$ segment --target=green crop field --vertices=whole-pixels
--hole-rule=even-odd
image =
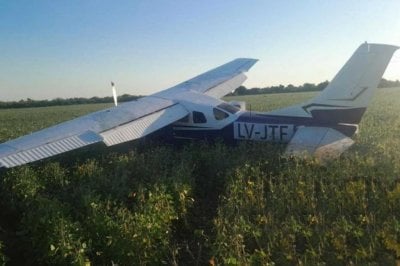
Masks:
[[[341,157],[323,166],[312,160],[297,160],[282,158],[281,153],[284,147],[265,143],[245,143],[236,147],[228,147],[222,144],[197,143],[178,148],[156,144],[136,145],[131,143],[120,149],[106,149],[100,145],[83,152],[73,152],[41,162],[0,171],[0,264],[19,265],[164,265],[396,265],[400,262],[400,89],[379,89],[360,126],[360,133],[354,137],[357,143]],[[109,106],[101,104],[55,107],[0,110],[0,142]],[[312,97],[316,93],[295,93],[291,94],[274,94],[227,98],[227,100],[246,100],[253,110],[265,111],[303,101]]]

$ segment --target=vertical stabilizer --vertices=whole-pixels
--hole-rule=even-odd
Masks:
[[[304,110],[315,118],[319,120],[342,123],[358,124],[362,117],[382,77],[391,58],[398,47],[390,45],[380,44],[373,44],[363,43],[355,52],[324,90],[316,97],[302,106]]]
[[[371,44],[365,43],[360,46],[319,96],[311,102],[325,104],[332,104],[356,107],[367,107],[374,91],[377,87],[393,54],[398,47],[384,44]]]
[[[397,46],[382,44],[374,44],[362,43],[325,89],[316,97],[306,103],[300,104],[269,112],[270,115],[307,117],[311,117],[319,121],[326,123],[358,124],[362,117],[393,55],[398,48]]]

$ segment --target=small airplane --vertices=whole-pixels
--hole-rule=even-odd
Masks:
[[[163,91],[129,102],[117,104],[114,84],[112,83],[115,106],[111,108],[92,113],[0,144],[0,167],[9,168],[39,160],[99,142],[104,142],[108,147],[141,138],[156,135],[167,140],[222,139],[228,142],[237,142],[243,140],[265,141],[287,143],[285,155],[301,156],[307,154],[323,159],[337,157],[355,142],[349,137],[354,135],[370,100],[391,58],[398,47],[390,45],[362,43],[330,83],[319,95],[305,103],[269,112],[260,112],[246,111],[244,102],[226,102],[220,99],[237,88],[246,80],[245,74],[257,61],[256,59],[240,58],[223,65]]]

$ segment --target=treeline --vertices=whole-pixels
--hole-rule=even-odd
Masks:
[[[400,81],[398,80],[394,81],[383,79],[382,78],[380,84],[379,82],[378,88],[387,88],[396,87],[400,87]]]
[[[230,96],[239,95],[254,95],[258,94],[279,93],[304,92],[313,91],[320,91],[324,89],[329,83],[327,80],[318,84],[308,83],[304,83],[303,85],[297,86],[290,84],[286,86],[282,85],[266,87],[262,88],[255,88],[247,89],[246,87],[242,86],[236,89]],[[400,81],[398,80],[394,81],[382,79],[378,86],[378,88],[400,87]]]
[[[68,105],[100,103],[113,103],[113,97],[92,97],[90,98],[66,98],[68,99],[59,98],[48,100],[34,100],[29,98],[18,101],[4,102],[6,101],[0,101],[0,109],[15,108],[40,107]],[[327,80],[318,84],[308,83],[304,83],[303,85],[297,86],[290,84],[286,86],[282,85],[259,88],[254,88],[248,89],[244,86],[240,86],[229,96],[250,95],[276,93],[308,92],[309,91],[322,91],[329,83]],[[379,88],[400,87],[400,81],[398,80],[394,81],[382,79],[378,86]],[[124,94],[118,97],[118,102],[123,102],[135,100],[143,96]]]
[[[98,97],[84,98],[81,97],[77,98],[66,98],[68,99],[58,98],[50,100],[34,100],[29,98],[18,101],[14,101],[8,102],[0,101],[0,109],[13,108],[41,107],[52,106],[72,105],[81,104],[105,103],[113,103],[113,97]],[[125,102],[135,100],[142,96],[128,95],[130,94],[124,94],[118,97],[118,102]]]
[[[297,86],[290,84],[286,86],[282,85],[268,87],[262,88],[255,88],[247,89],[246,87],[242,86],[236,89],[231,95],[253,95],[257,94],[278,93],[303,92],[308,91],[319,91],[324,89],[329,83],[330,82],[326,81],[320,83],[316,85],[311,83],[304,83],[303,85]]]

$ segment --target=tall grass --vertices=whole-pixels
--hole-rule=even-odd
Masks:
[[[338,265],[394,265],[400,257],[400,206],[399,155],[400,105],[398,101],[400,90],[379,90],[360,127],[361,131],[356,137],[356,144],[339,159],[322,166],[311,160],[288,160],[279,156],[284,147],[265,143],[244,143],[236,147],[228,147],[220,143],[209,145],[204,143],[192,144],[179,148],[157,145],[131,146],[122,150],[106,150],[101,147],[95,147],[85,153],[72,153],[43,162],[0,172],[0,264],[21,265],[63,265],[67,264],[88,265],[105,265],[115,263],[122,265],[202,265],[206,264],[237,265],[291,265],[296,264],[315,265],[319,264]],[[5,140],[30,131],[98,108],[98,106],[83,106],[24,110],[31,115],[30,123],[20,123],[25,111],[20,108],[17,113],[10,110],[0,111],[0,117],[6,126],[0,133],[0,137]],[[246,96],[253,109],[264,110],[283,106],[312,97],[313,93],[296,93],[252,97]]]

